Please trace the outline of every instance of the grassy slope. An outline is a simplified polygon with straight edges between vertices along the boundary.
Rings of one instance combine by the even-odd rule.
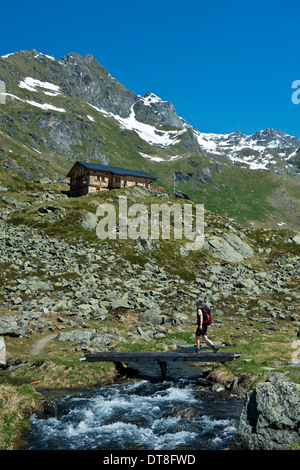
[[[278,227],[278,223],[285,223],[291,228],[297,229],[300,225],[300,211],[299,207],[300,193],[300,181],[291,176],[289,180],[275,173],[264,170],[251,170],[229,165],[222,165],[222,172],[213,171],[211,176],[212,182],[207,184],[195,181],[194,176],[204,168],[215,167],[206,157],[191,156],[178,161],[170,163],[152,163],[150,168],[159,169],[160,177],[160,183],[172,192],[174,188],[173,171],[182,171],[184,176],[194,173],[190,180],[176,182],[175,189],[185,192],[196,203],[204,204],[205,208],[223,216],[232,217],[241,224],[248,224],[252,222],[255,226]],[[189,159],[199,163],[199,167],[194,168],[188,163]]]

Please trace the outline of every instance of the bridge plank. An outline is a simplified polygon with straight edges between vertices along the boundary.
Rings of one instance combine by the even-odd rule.
[[[85,355],[87,362],[94,362],[106,361],[111,362],[147,362],[149,361],[164,362],[225,362],[234,360],[240,357],[242,353],[236,352],[195,352],[173,351],[171,352],[105,352],[89,353]]]

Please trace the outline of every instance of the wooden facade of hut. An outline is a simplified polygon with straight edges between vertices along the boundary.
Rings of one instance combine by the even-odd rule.
[[[151,188],[152,183],[156,178],[144,172],[140,171],[102,165],[77,161],[66,176],[70,178],[70,195],[75,197],[85,195],[91,193],[95,193],[117,188],[121,188],[138,185],[147,188]]]

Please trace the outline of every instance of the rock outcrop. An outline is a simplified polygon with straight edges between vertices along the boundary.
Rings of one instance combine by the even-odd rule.
[[[241,240],[238,236],[233,233],[224,233],[222,237],[214,236],[208,239],[207,248],[212,251],[215,257],[227,262],[236,263],[252,257],[255,255],[251,247],[245,242]]]
[[[300,440],[300,385],[296,384],[283,374],[275,373],[269,376],[266,382],[262,383],[258,383],[254,390],[248,394],[241,414],[237,432],[233,438],[232,447],[247,450],[278,450],[287,448],[289,445]]]

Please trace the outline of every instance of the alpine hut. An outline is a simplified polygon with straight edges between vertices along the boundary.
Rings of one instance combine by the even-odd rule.
[[[128,187],[138,185],[147,188],[151,188],[152,183],[156,178],[142,171],[126,169],[104,165],[100,165],[92,163],[82,162],[76,161],[66,177],[70,177],[70,196],[78,196],[105,191],[112,189]]]

